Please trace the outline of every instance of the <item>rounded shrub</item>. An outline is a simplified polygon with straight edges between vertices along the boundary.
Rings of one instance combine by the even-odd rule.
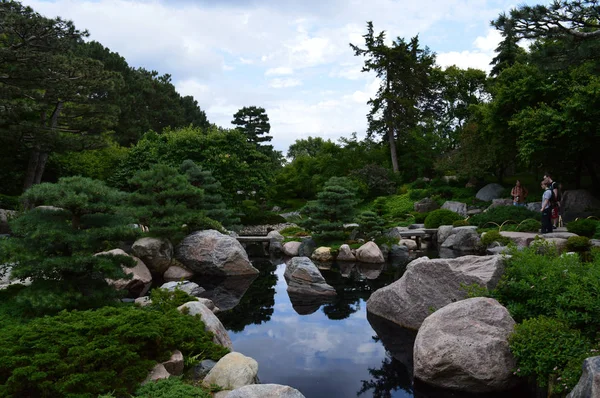
[[[498,206],[482,213],[477,214],[470,218],[471,224],[481,228],[495,224],[500,225],[507,221],[511,221],[515,223],[519,223],[528,219],[540,220],[541,216],[540,212],[535,212],[520,206]]]
[[[425,220],[429,214],[429,212],[422,213],[416,212],[411,212],[410,214],[413,216],[415,223],[424,223]]]
[[[493,243],[493,242],[497,242],[504,246],[508,245],[511,241],[508,237],[502,236],[499,231],[494,230],[486,232],[482,237],[481,240],[481,245],[485,247],[487,247]]]
[[[443,209],[438,209],[429,213],[424,222],[426,228],[437,228],[442,225],[452,225],[454,221],[460,220],[463,218],[458,214],[449,210]]]
[[[593,237],[600,222],[590,219],[580,219],[575,221],[574,221],[567,224],[567,230],[578,235],[583,236],[590,238]]]
[[[582,252],[589,251],[591,247],[590,239],[584,236],[573,236],[568,239],[566,245],[567,250],[571,252]]]
[[[521,222],[521,223],[517,225],[516,230],[518,232],[537,232],[540,230],[541,226],[541,222],[533,219],[528,219]]]
[[[452,223],[453,227],[457,227],[468,226],[470,225],[468,221],[463,219],[455,221]]]

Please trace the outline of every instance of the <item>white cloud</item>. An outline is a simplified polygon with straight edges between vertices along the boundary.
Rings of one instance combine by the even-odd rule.
[[[278,67],[276,68],[269,68],[265,73],[266,76],[279,75],[290,75],[294,73],[293,69],[289,67]]]
[[[272,79],[269,83],[269,86],[273,88],[287,88],[294,87],[302,85],[302,84],[301,80],[294,78],[274,78],[276,79]]]
[[[444,67],[455,65],[461,68],[476,68],[489,72],[492,67],[490,64],[494,56],[494,52],[502,38],[501,34],[495,29],[488,29],[487,34],[476,38],[473,43],[474,49],[470,50],[445,52],[437,55],[437,63]]]

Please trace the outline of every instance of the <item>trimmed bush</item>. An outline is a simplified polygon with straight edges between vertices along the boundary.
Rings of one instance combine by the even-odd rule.
[[[184,383],[179,377],[170,377],[169,379],[159,380],[155,382],[149,383],[139,388],[136,392],[135,397],[140,398],[211,398],[213,394],[201,388]]]
[[[578,219],[580,220],[573,221],[567,224],[567,230],[578,235],[590,238],[594,236],[599,225],[598,221],[590,219]]]
[[[540,220],[542,214],[527,209],[527,208],[519,206],[499,206],[482,213],[474,215],[470,219],[471,224],[481,228],[490,226],[494,224],[501,225],[506,221],[511,221],[518,223],[528,219]]]
[[[424,222],[426,228],[437,228],[442,225],[452,225],[454,221],[460,220],[463,218],[458,214],[449,210],[443,209],[438,209],[429,213],[427,217]]]
[[[156,362],[168,359],[174,349],[178,349],[185,355],[200,355],[201,359],[217,360],[227,353],[227,349],[212,343],[212,333],[206,332],[203,324],[199,318],[181,314],[176,309],[167,312],[129,307],[105,307],[96,311],[64,311],[53,317],[38,318],[25,325],[12,325],[2,328],[0,335],[0,396],[71,397],[85,397],[112,392],[117,396],[125,396],[135,390]]]
[[[505,237],[500,234],[501,233],[496,230],[486,232],[482,237],[481,240],[481,244],[483,247],[487,247],[493,243],[493,242],[497,242],[504,246],[506,246],[512,241],[507,237]]]
[[[519,232],[537,232],[540,230],[541,226],[541,222],[532,219],[528,219],[523,221],[519,224],[516,227],[516,231]]]
[[[463,219],[455,221],[454,221],[452,225],[455,227],[468,226],[470,225],[468,221]]]
[[[360,235],[370,240],[382,235],[384,229],[385,221],[374,212],[366,211],[361,213],[357,219],[357,223],[359,224],[358,230]]]
[[[0,194],[0,209],[11,210],[18,210],[20,206],[19,197],[17,196],[11,196]]]
[[[425,220],[429,214],[429,212],[424,213],[414,212],[409,213],[414,217],[414,222],[417,223],[424,223]]]
[[[591,246],[590,239],[584,236],[573,236],[568,238],[566,245],[567,250],[570,252],[585,252],[590,250]]]

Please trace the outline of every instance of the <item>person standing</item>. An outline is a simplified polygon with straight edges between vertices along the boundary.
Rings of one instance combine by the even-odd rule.
[[[553,228],[555,229],[558,227],[560,208],[559,185],[557,182],[552,179],[552,177],[547,171],[544,175],[544,181],[546,181],[548,188],[552,191],[551,204],[551,220]]]
[[[528,190],[523,186],[521,185],[520,180],[517,180],[516,183],[515,187],[513,187],[511,191],[511,195],[513,198],[513,205],[518,206],[523,206],[525,205],[525,201],[528,194]]]
[[[551,207],[552,190],[550,189],[548,181],[544,180],[541,184],[541,186],[544,191],[542,198],[542,202],[541,211],[542,215],[541,220],[542,224],[541,231],[542,234],[551,233],[553,229],[551,220],[552,206]]]

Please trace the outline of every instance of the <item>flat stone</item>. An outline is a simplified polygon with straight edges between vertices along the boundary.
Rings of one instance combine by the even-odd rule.
[[[197,284],[193,282],[188,281],[184,281],[178,282],[172,281],[174,282],[168,282],[163,285],[159,288],[172,292],[176,290],[181,290],[192,296],[198,297],[206,290]]]
[[[510,239],[519,247],[528,247],[535,238],[540,235],[535,233],[523,232],[501,231],[500,233],[501,235]]]
[[[231,391],[227,396],[227,398],[306,398],[299,391],[291,387],[277,384],[255,384],[253,385],[248,385]]]
[[[548,233],[541,235],[546,239],[552,238],[567,239],[571,237],[578,236],[578,235],[573,233],[567,232],[551,232],[553,233]]]

